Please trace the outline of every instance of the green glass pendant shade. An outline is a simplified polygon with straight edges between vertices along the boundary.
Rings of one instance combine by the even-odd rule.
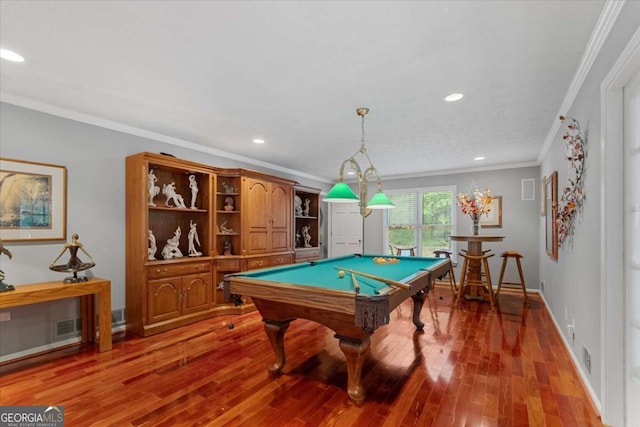
[[[395,208],[394,204],[391,201],[382,191],[378,191],[369,201],[366,207],[372,209],[388,209]]]
[[[355,203],[359,201],[358,197],[351,189],[348,185],[341,181],[340,181],[328,192],[323,201],[334,203]]]

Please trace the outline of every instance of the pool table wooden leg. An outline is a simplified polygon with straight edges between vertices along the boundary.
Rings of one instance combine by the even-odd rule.
[[[271,376],[278,376],[285,365],[286,360],[284,346],[284,335],[289,326],[290,321],[275,321],[263,319],[265,331],[270,341],[276,356],[276,359],[274,363],[268,367],[268,371]]]
[[[361,380],[363,364],[370,346],[370,339],[368,336],[360,340],[356,340],[342,336],[336,335],[339,340],[339,346],[345,356],[347,367],[348,380],[347,389],[349,397],[357,404],[361,404],[365,398],[365,391]]]
[[[425,300],[426,294],[426,290],[422,290],[412,296],[414,309],[413,310],[413,322],[417,329],[418,330],[424,330],[424,323],[420,319],[420,314]]]

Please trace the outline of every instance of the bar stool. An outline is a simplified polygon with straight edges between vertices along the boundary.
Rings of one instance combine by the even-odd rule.
[[[524,298],[524,302],[527,303],[527,295],[525,282],[520,261],[523,257],[523,255],[516,251],[505,251],[500,255],[503,259],[496,296],[498,295],[503,284],[512,285],[519,285],[522,287]],[[520,279],[520,283],[514,282],[507,282],[503,281],[504,274],[507,266],[507,261],[512,258],[515,259]]]
[[[458,255],[464,258],[462,269],[462,277],[458,289],[458,295],[456,299],[456,303],[461,303],[465,292],[466,288],[471,287],[475,287],[487,291],[492,312],[495,310],[494,294],[492,286],[490,271],[488,261],[488,259],[496,254],[488,254],[476,256],[467,254],[460,252]],[[480,269],[478,273],[479,278],[470,278],[469,264],[474,261],[478,262]]]
[[[442,280],[446,276],[448,276],[449,280],[450,287],[454,298],[455,298],[458,291],[458,287],[456,282],[452,263],[450,265],[449,271],[440,277],[438,277],[438,280]],[[443,258],[443,256],[447,258],[451,261],[451,251],[444,249],[441,249],[433,251],[435,258]]]

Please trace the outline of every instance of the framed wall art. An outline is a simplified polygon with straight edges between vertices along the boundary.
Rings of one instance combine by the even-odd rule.
[[[66,240],[66,168],[62,166],[4,158],[0,158],[0,238],[4,241],[27,241]]]
[[[557,178],[558,174],[555,170],[551,175],[545,178],[544,183],[545,215],[545,246],[547,253],[552,259],[557,260],[558,258],[558,224],[556,220],[558,211]]]
[[[491,201],[491,210],[486,214],[481,216],[479,223],[482,228],[502,228],[502,196],[492,196]]]

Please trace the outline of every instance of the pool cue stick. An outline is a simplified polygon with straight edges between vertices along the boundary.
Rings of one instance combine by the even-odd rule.
[[[358,294],[360,293],[360,287],[358,282],[356,278],[354,273],[349,273],[351,274],[351,278],[354,286],[355,293]]]
[[[411,290],[413,287],[404,283],[381,277],[377,276],[367,273],[361,272],[354,270],[336,266],[333,267],[338,270],[342,270],[365,277],[380,281],[387,284],[407,290]]]

